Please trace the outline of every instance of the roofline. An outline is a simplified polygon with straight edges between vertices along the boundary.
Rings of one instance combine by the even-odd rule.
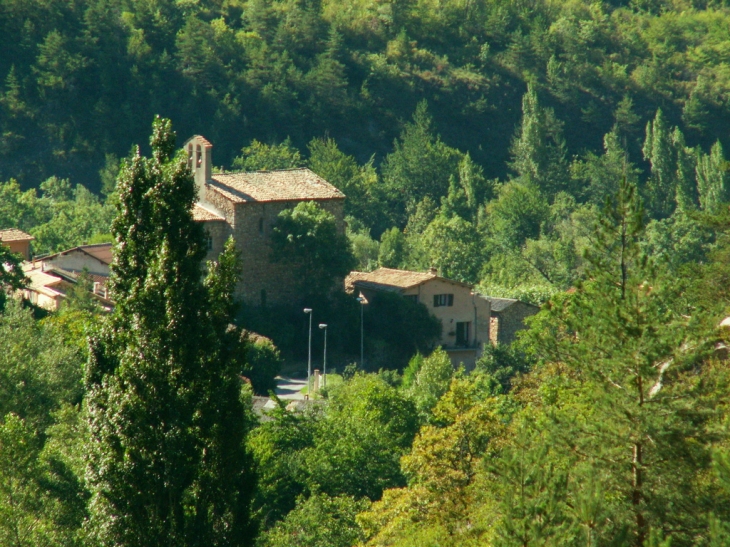
[[[277,199],[255,200],[248,200],[237,198],[241,201],[233,201],[224,194],[225,190],[218,188],[214,185],[206,184],[207,188],[212,189],[217,192],[223,197],[236,204],[270,203],[280,203],[297,201],[295,202],[312,201],[324,201],[345,200],[346,196],[345,195],[333,197],[319,198],[299,198]]]
[[[187,146],[187,144],[188,144],[195,139],[199,139],[202,140],[202,145],[206,148],[212,148],[213,146],[204,136],[196,134],[187,139],[183,144],[183,147]]]
[[[59,256],[64,255],[73,251],[79,251],[96,260],[101,263],[106,265],[110,265],[110,264],[91,254],[85,251],[83,247],[86,247],[98,245],[114,245],[109,243],[104,243],[100,244],[95,244],[82,246],[78,246],[73,248],[62,251],[56,253],[43,256],[37,256],[33,258],[36,260],[47,260]]]
[[[473,291],[475,286],[435,275],[433,277],[405,286],[392,285],[376,281],[372,281],[365,279],[359,279],[353,280],[353,286],[359,282],[363,282],[377,284],[384,286],[393,287],[402,290],[414,288],[431,281],[437,280],[468,288]],[[383,268],[385,269],[408,272],[408,270],[400,270],[389,268]],[[367,274],[373,272],[356,272]],[[409,272],[412,273],[424,273],[422,272]]]

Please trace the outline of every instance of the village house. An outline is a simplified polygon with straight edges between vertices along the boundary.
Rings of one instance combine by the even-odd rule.
[[[536,314],[540,310],[537,306],[514,299],[489,297],[491,304],[490,335],[490,340],[494,345],[503,344],[510,344],[515,340],[519,331],[527,328],[524,322],[526,318]]]
[[[114,306],[109,299],[106,285],[110,273],[109,269],[112,259],[111,242],[102,244],[84,245],[46,256],[23,262],[23,271],[28,281],[28,285],[23,291],[23,297],[35,305],[50,311],[58,310],[70,289],[76,284],[82,274],[86,274],[92,284],[91,289],[102,308],[109,310]]]
[[[14,228],[8,229],[0,230],[0,243],[8,248],[12,252],[20,255],[27,261],[30,257],[30,242],[36,238],[20,230]]]
[[[194,136],[184,144],[188,157],[188,165],[194,176],[199,198],[194,210],[194,219],[205,225],[208,241],[208,260],[217,258],[229,236],[233,236],[242,261],[243,274],[236,290],[236,297],[250,305],[261,306],[292,302],[296,297],[297,282],[291,268],[272,262],[270,258],[270,239],[273,227],[280,212],[294,207],[302,201],[313,201],[334,216],[342,234],[345,228],[343,208],[346,195],[307,168],[234,173],[212,173],[212,144],[201,136]]]
[[[379,292],[395,292],[424,305],[432,315],[442,322],[442,336],[438,343],[446,350],[455,366],[462,363],[468,368],[472,368],[482,353],[483,346],[489,339],[490,317],[490,301],[474,293],[472,286],[438,276],[436,270],[432,269],[427,272],[417,272],[385,268],[380,268],[372,272],[353,271],[345,280],[345,288],[348,293],[362,294],[368,301]]]

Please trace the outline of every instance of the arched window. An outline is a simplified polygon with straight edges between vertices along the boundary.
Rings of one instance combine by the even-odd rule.
[[[196,150],[197,157],[196,160],[196,168],[200,168],[202,164],[202,150],[200,145],[197,145]]]
[[[188,169],[192,170],[193,164],[193,147],[192,143],[188,145]]]

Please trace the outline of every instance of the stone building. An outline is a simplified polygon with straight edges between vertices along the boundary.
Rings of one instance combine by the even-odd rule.
[[[9,229],[0,230],[0,244],[8,247],[11,252],[19,254],[27,261],[30,257],[30,242],[35,239],[33,236],[14,228]]]
[[[204,223],[208,237],[208,259],[215,259],[222,250],[226,240],[232,235],[241,254],[243,273],[235,295],[250,305],[280,304],[290,302],[297,297],[296,288],[298,284],[290,267],[272,262],[270,258],[270,236],[278,215],[283,210],[293,208],[301,201],[314,201],[335,217],[339,229],[343,234],[345,228],[343,208],[346,195],[307,168],[281,170],[233,173],[212,173],[212,144],[201,136],[194,136],[185,143],[184,147],[188,155],[188,165],[193,173],[198,193],[198,201],[194,210],[194,220]]]
[[[526,318],[536,314],[539,310],[538,306],[513,299],[488,297],[491,302],[490,337],[490,341],[495,345],[502,344],[509,344],[516,340],[517,332],[526,328],[524,321]]]
[[[489,340],[490,318],[490,302],[473,292],[472,286],[438,276],[436,270],[432,269],[427,272],[417,272],[385,268],[380,268],[372,272],[352,272],[345,280],[346,292],[362,294],[369,300],[379,291],[395,292],[425,305],[429,312],[442,322],[442,334],[439,344],[446,350],[455,366],[462,363],[468,368],[472,368],[482,352],[483,344]]]

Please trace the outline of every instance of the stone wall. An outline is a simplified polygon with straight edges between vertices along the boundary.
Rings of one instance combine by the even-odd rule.
[[[236,291],[236,296],[248,304],[255,306],[287,303],[297,298],[297,292],[300,281],[295,275],[291,267],[271,262],[270,238],[279,213],[285,209],[294,208],[300,201],[245,202],[234,205],[213,190],[208,189],[208,201],[224,214],[226,221],[210,221],[205,223],[206,230],[212,239],[212,246],[206,258],[213,259],[223,250],[223,246],[229,235],[233,235],[242,259],[242,276]],[[344,199],[317,201],[321,207],[335,216],[339,232],[344,233],[345,228],[343,208]]]
[[[490,321],[490,339],[493,344],[511,344],[516,338],[519,331],[526,328],[525,319],[537,313],[540,309],[536,306],[521,302],[517,302],[499,312],[492,312],[492,317]]]

